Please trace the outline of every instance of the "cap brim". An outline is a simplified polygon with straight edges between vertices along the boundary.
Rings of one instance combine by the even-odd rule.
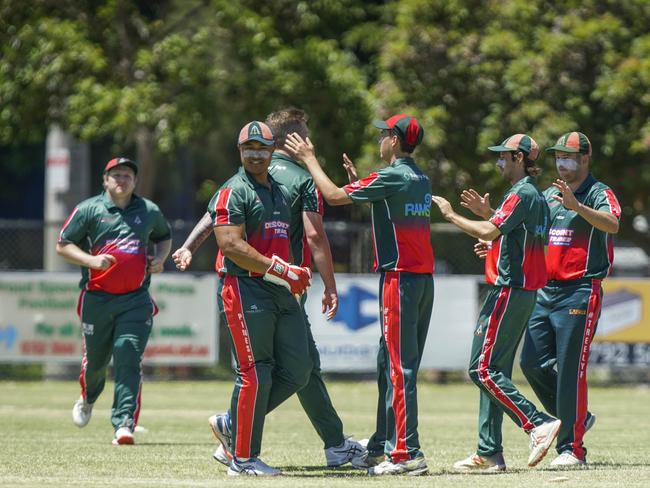
[[[382,120],[377,119],[372,122],[373,126],[379,129],[386,130],[390,129],[386,122]]]
[[[275,141],[266,139],[260,136],[252,136],[254,137],[250,137],[243,141],[239,142],[239,144],[243,144],[250,141],[257,141],[265,145],[269,146],[274,144],[274,142]]]
[[[570,153],[576,153],[580,152],[579,149],[567,147],[567,146],[556,145],[545,149],[546,152],[555,151]]]
[[[497,146],[489,146],[487,149],[494,152],[514,152],[518,150],[503,145],[499,145]]]

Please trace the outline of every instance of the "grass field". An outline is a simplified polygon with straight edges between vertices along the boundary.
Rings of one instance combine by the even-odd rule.
[[[207,423],[208,416],[227,407],[231,389],[229,382],[149,382],[144,385],[141,423],[149,432],[136,435],[137,446],[111,446],[112,430],[108,419],[113,387],[110,383],[95,407],[91,424],[80,430],[70,422],[70,409],[78,394],[78,385],[72,382],[0,382],[0,416],[2,439],[0,451],[0,486],[79,487],[93,486],[210,487],[228,486],[319,487],[389,486],[394,487],[524,487],[561,485],[565,487],[650,487],[650,389],[641,387],[613,388],[591,388],[590,407],[598,416],[597,425],[587,434],[590,468],[577,471],[554,471],[547,469],[554,451],[535,469],[526,468],[529,439],[508,420],[504,420],[505,455],[509,472],[497,475],[455,474],[449,468],[454,461],[471,453],[476,441],[477,390],[470,384],[442,385],[422,384],[419,389],[420,407],[420,435],[431,471],[429,477],[368,478],[364,472],[350,468],[325,469],[321,443],[294,397],[270,415],[266,424],[262,458],[271,465],[283,469],[285,476],[275,479],[227,478],[225,468],[210,457],[215,445]],[[376,389],[372,382],[329,382],[330,392],[344,422],[347,433],[363,438],[369,435],[374,424]]]

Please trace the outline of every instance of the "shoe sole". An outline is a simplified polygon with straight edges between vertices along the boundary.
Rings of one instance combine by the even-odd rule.
[[[228,458],[228,463],[224,463],[223,461],[219,459],[213,454],[213,458],[222,464],[229,465],[229,463],[232,459],[232,456],[228,450],[227,442],[228,442],[226,438],[222,435],[218,428],[213,423],[211,420],[212,416],[208,421],[210,427],[212,431],[214,436],[222,445],[225,453]]]
[[[226,466],[229,466],[231,458],[227,457],[229,456],[227,454],[225,458],[221,457],[220,457],[215,453],[217,452],[216,450],[214,454],[213,452],[213,459]]]
[[[533,467],[537,465],[546,455],[551,446],[557,437],[562,423],[558,422],[556,427],[551,433],[551,435],[549,435],[549,439],[546,443],[546,445],[542,451],[538,454],[537,458],[533,460],[528,463],[528,467]]]

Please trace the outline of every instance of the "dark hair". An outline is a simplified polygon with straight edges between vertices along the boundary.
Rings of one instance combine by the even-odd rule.
[[[275,138],[275,144],[277,148],[281,148],[285,145],[286,136],[295,132],[299,134],[302,138],[306,138],[309,134],[309,130],[307,126],[308,118],[307,114],[303,110],[292,107],[273,112],[268,115],[265,122],[271,129]]]
[[[391,135],[397,137],[400,143],[400,150],[405,153],[410,154],[414,151],[416,146],[414,145],[407,144],[398,132],[394,129],[391,130]]]
[[[520,150],[514,152],[521,152],[524,157],[524,169],[526,173],[530,176],[537,177],[542,173],[542,169],[536,165],[536,161],[529,159],[528,154],[524,151]]]

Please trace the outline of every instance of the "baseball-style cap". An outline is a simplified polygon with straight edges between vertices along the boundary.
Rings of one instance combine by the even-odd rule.
[[[415,117],[404,114],[399,114],[393,116],[386,120],[377,120],[373,121],[373,125],[378,128],[384,130],[392,130],[407,144],[411,146],[416,146],[422,142],[424,130]]]
[[[591,143],[585,134],[578,132],[570,132],[561,136],[557,141],[555,145],[546,149],[546,151],[558,151],[570,153],[579,153],[588,155],[592,155],[592,148]]]
[[[252,121],[244,126],[239,133],[238,144],[242,144],[252,140],[258,141],[266,145],[270,145],[274,144],[274,136],[269,126],[262,122],[258,121]]]
[[[118,157],[110,160],[105,167],[104,172],[105,173],[114,168],[118,166],[123,165],[130,167],[134,172],[137,176],[138,170],[137,163],[127,158],[122,157]]]
[[[489,146],[488,150],[495,152],[504,152],[521,151],[525,153],[530,161],[535,161],[539,154],[539,146],[533,138],[525,134],[515,134],[504,140],[500,145],[494,146]]]

